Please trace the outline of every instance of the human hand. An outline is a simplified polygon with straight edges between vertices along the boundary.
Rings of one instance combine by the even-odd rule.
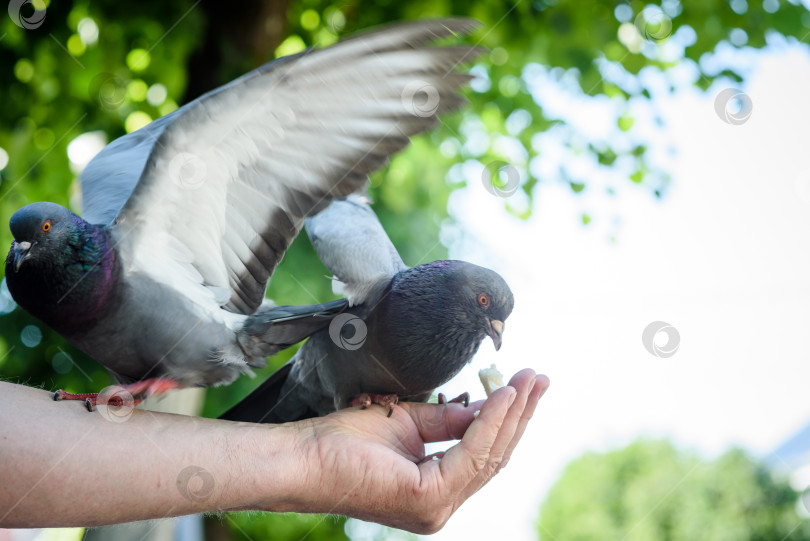
[[[343,410],[322,418],[299,422],[299,447],[302,451],[300,473],[302,501],[294,505],[295,509],[341,514],[424,534],[437,532],[465,500],[475,493],[506,465],[549,382],[548,378],[525,368],[510,380],[509,385],[498,390],[485,401],[477,401],[466,408],[459,404],[442,405],[402,402],[388,419],[379,408]],[[462,438],[460,442],[435,459],[425,456],[424,443]]]
[[[506,464],[549,381],[525,369],[487,399],[469,406],[401,403],[389,418],[378,408],[344,410],[325,417],[280,425],[258,425],[135,410],[118,422],[88,414],[81,404],[54,404],[50,392],[0,381],[0,409],[8,414],[0,429],[0,478],[8,480],[0,494],[0,524],[4,527],[45,527],[92,526],[215,511],[259,509],[281,511],[338,513],[420,533],[440,530],[455,510]],[[424,443],[462,438],[438,460],[425,459]],[[190,467],[212,481],[205,491],[190,482],[187,473]],[[92,506],[64,496],[67,489],[70,494],[94,493]],[[92,453],[92,463],[88,463],[86,449],[106,449],[114,441],[116,453]]]

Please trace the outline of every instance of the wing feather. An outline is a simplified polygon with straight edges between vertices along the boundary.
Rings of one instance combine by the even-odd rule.
[[[333,201],[324,211],[306,221],[306,229],[318,256],[333,275],[337,285],[336,292],[344,295],[352,306],[367,302],[388,283],[395,274],[407,268],[370,206],[368,197],[361,194],[353,194],[346,198]]]
[[[312,50],[266,65],[181,108],[168,120],[160,119],[149,133],[157,136],[139,170],[140,177],[113,223],[127,238],[130,267],[165,282],[177,283],[176,269],[169,264],[155,264],[155,260],[176,260],[179,266],[191,266],[195,271],[183,270],[183,276],[198,278],[197,287],[232,292],[224,308],[239,313],[253,313],[263,300],[267,281],[306,219],[323,209],[335,198],[345,197],[363,187],[369,173],[385,164],[391,154],[406,146],[411,136],[435,126],[439,113],[456,108],[464,102],[457,89],[470,78],[453,72],[456,66],[478,54],[476,48],[464,46],[435,47],[430,41],[473,29],[475,21],[451,19],[424,21],[396,26],[352,38],[321,50]],[[92,213],[105,219],[117,203],[108,201],[108,210],[92,203]],[[99,182],[91,181],[88,186],[91,203]],[[147,139],[138,135],[138,151],[143,154]]]

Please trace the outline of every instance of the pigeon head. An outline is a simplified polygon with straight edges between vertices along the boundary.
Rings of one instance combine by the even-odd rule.
[[[456,288],[456,298],[466,314],[467,321],[475,325],[487,335],[491,337],[496,350],[500,350],[505,319],[510,315],[514,305],[514,298],[510,289],[502,277],[494,271],[475,265],[463,262],[450,262],[457,264],[450,283],[452,288]]]
[[[75,233],[77,222],[84,222],[80,218],[65,208],[55,203],[43,202],[37,202],[26,206],[20,209],[11,217],[10,228],[14,238],[6,264],[6,272],[12,271],[16,273],[28,262],[50,257],[53,253],[58,251],[67,244]]]
[[[506,282],[494,271],[462,261],[446,260],[428,263],[402,271],[394,278],[386,309],[400,314],[405,333],[412,334],[416,338],[431,337],[432,347],[457,347],[464,351],[455,352],[451,356],[464,358],[465,363],[470,359],[481,342],[488,334],[498,350],[501,346],[504,322],[513,309],[514,297]],[[407,329],[417,329],[413,334]]]
[[[105,304],[114,284],[115,255],[103,226],[92,225],[62,206],[53,203],[41,202],[28,205],[15,212],[10,221],[10,228],[14,238],[5,263],[6,282],[13,299],[26,310],[60,332],[96,317]]]
[[[393,279],[389,290],[378,304],[374,316],[369,322],[369,340],[385,352],[382,358],[388,359],[387,365],[399,380],[408,382],[409,391],[429,391],[448,381],[470,362],[482,342],[487,336],[491,337],[496,348],[500,348],[505,320],[511,313],[514,302],[513,294],[503,279],[496,272],[462,261],[447,260],[431,262],[401,271]]]

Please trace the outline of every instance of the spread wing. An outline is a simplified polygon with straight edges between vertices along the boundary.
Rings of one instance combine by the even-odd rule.
[[[366,302],[380,290],[382,285],[386,285],[395,274],[407,268],[370,206],[367,197],[360,195],[351,195],[345,199],[333,201],[327,208],[315,216],[306,220],[306,229],[318,256],[336,279],[335,292],[344,295],[352,306]]]
[[[183,112],[181,108],[172,113],[156,120],[143,128],[116,139],[95,156],[81,173],[82,203],[83,217],[88,223],[110,225],[121,209],[137,184],[154,144],[169,124]]]
[[[456,91],[470,77],[453,72],[458,64],[476,57],[477,49],[467,46],[435,47],[430,41],[474,28],[475,21],[454,19],[423,21],[401,25],[358,36],[322,50],[311,50],[264,66],[183,107],[158,131],[137,183],[113,223],[117,233],[125,242],[130,267],[189,292],[203,285],[219,304],[233,312],[252,313],[263,300],[267,281],[306,218],[326,207],[333,198],[344,197],[365,185],[367,174],[383,165],[389,156],[406,145],[409,137],[435,125],[439,113],[458,107],[464,100]],[[90,197],[90,211],[103,218],[104,214]]]

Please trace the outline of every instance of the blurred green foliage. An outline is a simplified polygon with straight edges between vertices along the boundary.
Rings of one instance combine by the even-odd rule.
[[[0,14],[0,74],[3,103],[0,113],[0,222],[5,224],[14,210],[33,201],[50,200],[81,210],[77,179],[80,159],[68,159],[68,145],[81,134],[98,130],[109,141],[171,111],[184,102],[276,56],[293,53],[307,46],[324,46],[360,29],[400,20],[449,15],[472,16],[484,24],[467,40],[489,49],[471,68],[478,78],[467,93],[472,106],[446,118],[438,129],[421,137],[371,178],[375,208],[406,263],[413,265],[446,256],[446,249],[437,241],[452,190],[466,184],[481,188],[481,180],[465,175],[460,164],[485,168],[504,161],[520,173],[520,193],[503,202],[517,216],[528,217],[532,200],[547,183],[566,183],[573,197],[595,189],[617,198],[626,190],[647,190],[654,198],[664,195],[669,178],[634,131],[634,106],[654,107],[656,95],[687,86],[703,89],[744,80],[745,71],[714,61],[724,51],[763,47],[784,38],[793,43],[805,39],[810,28],[810,14],[799,3],[780,0],[664,0],[659,4],[641,2],[538,0],[530,1],[392,0],[254,0],[238,3],[181,0],[177,2],[90,0],[55,2],[36,0],[22,5],[20,13]],[[52,389],[98,390],[111,382],[103,369],[19,309],[0,316],[0,375],[6,379]],[[308,303],[333,299],[326,273],[303,235],[293,245],[271,283],[269,294],[277,303]],[[609,105],[612,118],[596,132],[572,121],[542,93],[545,87],[554,87],[579,105]],[[294,353],[294,348],[277,356],[255,379],[242,378],[232,386],[209,391],[204,414],[215,416],[234,403]],[[600,174],[586,178],[573,163],[591,163]],[[585,225],[604,218],[587,212],[571,218]],[[1,227],[0,243],[7,246],[12,239],[7,228]],[[545,151],[548,140],[559,142],[560,152]],[[0,292],[0,314],[11,309]]]
[[[741,450],[732,449],[713,461],[705,461],[690,453],[678,450],[670,442],[640,440],[623,449],[602,454],[588,453],[570,463],[548,494],[541,508],[538,530],[542,540],[611,541],[620,539],[628,541],[691,541],[701,539],[720,541],[810,540],[810,523],[795,512],[800,498],[784,480],[774,479],[766,468],[756,463]]]

